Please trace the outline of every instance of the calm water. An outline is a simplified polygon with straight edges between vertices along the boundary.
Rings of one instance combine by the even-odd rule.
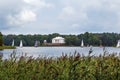
[[[17,56],[19,56],[26,53],[28,55],[26,56],[40,57],[38,56],[43,57],[58,57],[62,55],[62,53],[64,53],[70,55],[71,53],[71,55],[75,53],[75,51],[81,54],[88,55],[90,48],[91,47],[83,47],[85,48],[77,47],[36,47],[38,48],[34,47],[25,47],[21,48],[17,47],[17,49],[7,49],[0,51],[0,53],[3,53],[3,58],[5,59],[9,57],[11,53],[15,52]],[[93,50],[92,54],[95,55],[103,54],[103,47],[93,47],[92,50]],[[105,50],[110,53],[117,52],[115,53],[120,53],[120,48],[110,47],[106,47]]]

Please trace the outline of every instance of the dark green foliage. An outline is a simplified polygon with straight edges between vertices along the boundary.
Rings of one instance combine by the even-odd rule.
[[[5,35],[3,36],[4,44],[7,45],[11,45],[12,43],[13,38],[15,41],[15,45],[17,46],[19,45],[19,41],[22,40],[23,40],[24,47],[25,46],[33,46],[36,40],[39,41],[40,41],[41,45],[43,45],[44,40],[47,40],[48,43],[51,43],[52,42],[52,38],[59,36],[61,36],[65,38],[66,46],[80,46],[82,38],[86,47],[87,45],[100,46],[100,45],[107,46],[116,46],[117,42],[120,38],[120,34],[114,33],[91,33],[85,32],[87,33],[76,35],[61,35],[57,33],[50,34],[46,35],[42,35],[38,34],[32,35],[28,34],[30,35]]]
[[[116,54],[106,54],[106,53],[102,56],[94,56],[88,55],[87,57],[85,56],[81,56],[80,54],[76,54],[76,51],[74,55],[66,56],[68,55],[63,55],[60,57],[55,59],[51,58],[45,58],[47,57],[41,58],[39,57],[35,59],[31,57],[23,56],[22,56],[19,58],[18,59],[15,55],[15,53],[11,55],[9,59],[4,60],[3,61],[1,56],[0,58],[0,80],[120,80],[120,56],[116,56]]]
[[[4,45],[3,44],[3,36],[1,32],[0,33],[0,46]]]
[[[73,46],[80,46],[80,42],[81,42],[79,38],[75,35],[66,35],[65,38],[66,45]]]

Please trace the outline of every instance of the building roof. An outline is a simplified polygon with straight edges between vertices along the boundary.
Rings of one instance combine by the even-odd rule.
[[[62,37],[58,37],[60,36],[53,38],[54,39],[65,39]]]

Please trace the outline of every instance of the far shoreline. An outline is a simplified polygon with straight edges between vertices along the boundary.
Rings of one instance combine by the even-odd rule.
[[[17,47],[13,46],[0,46],[0,50],[9,49],[15,49]]]

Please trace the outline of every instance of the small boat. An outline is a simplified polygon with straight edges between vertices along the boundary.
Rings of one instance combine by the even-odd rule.
[[[84,47],[84,43],[82,39],[81,43],[81,47]]]
[[[20,40],[20,46],[18,46],[22,48],[23,46],[22,40]]]
[[[89,53],[90,55],[93,51],[93,47],[91,45],[90,47]]]
[[[14,39],[12,42],[12,48],[14,45]]]
[[[106,47],[103,47],[103,53],[107,53],[107,51]]]
[[[38,47],[39,45],[39,41],[35,41],[35,45],[33,46]]]
[[[40,41],[35,41],[35,45],[33,46],[38,47],[40,45]]]
[[[118,42],[116,46],[118,48],[120,48],[120,40],[118,40]]]

